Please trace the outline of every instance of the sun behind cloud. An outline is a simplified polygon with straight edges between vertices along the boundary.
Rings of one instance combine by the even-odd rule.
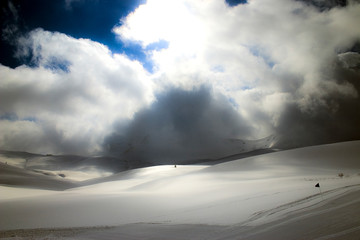
[[[101,36],[94,40],[90,31],[82,37],[74,37],[69,34],[37,28],[13,38],[17,60],[27,59],[22,66],[11,67],[0,64],[0,149],[40,152],[88,154],[100,151],[106,137],[113,133],[122,134],[118,126],[130,126],[136,114],[151,109],[162,96],[179,91],[196,94],[198,89],[205,87],[214,96],[220,96],[239,117],[238,121],[251,129],[250,133],[233,136],[237,138],[259,139],[274,134],[284,136],[284,142],[294,146],[316,144],[356,139],[360,138],[359,124],[360,116],[354,109],[360,108],[359,93],[359,54],[360,30],[356,23],[360,22],[360,4],[356,0],[340,6],[336,4],[324,8],[312,5],[313,1],[269,0],[239,1],[246,4],[233,5],[219,0],[194,1],[186,0],[151,0],[122,14],[111,23],[108,30],[113,39],[117,38],[120,50],[101,42]],[[85,7],[85,1],[75,1],[77,7],[66,13],[74,13],[83,7],[91,12],[99,4],[95,1]],[[133,56],[138,51],[154,69],[147,69],[142,58]],[[187,102],[187,108],[192,108],[191,102]],[[64,8],[65,4],[62,0],[59,5]],[[109,8],[105,3],[100,9]],[[113,27],[118,19],[120,24]],[[138,47],[132,52],[132,46]]]

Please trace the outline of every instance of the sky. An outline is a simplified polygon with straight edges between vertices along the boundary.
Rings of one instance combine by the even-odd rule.
[[[219,0],[103,0],[31,0],[1,0],[0,83],[0,149],[38,153],[91,155],[98,154],[117,154],[132,150],[135,159],[159,157],[171,158],[175,155],[190,158],[209,151],[223,152],[226,147],[225,141],[231,139],[258,139],[273,135],[279,136],[278,148],[286,148],[360,139],[360,27],[360,3],[356,0],[272,0],[225,1]]]

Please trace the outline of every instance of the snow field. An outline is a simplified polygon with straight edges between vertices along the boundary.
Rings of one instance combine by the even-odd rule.
[[[79,227],[90,226],[116,226],[133,223],[199,224],[218,225],[234,225],[255,226],[279,219],[287,215],[288,213],[324,203],[329,199],[342,195],[360,184],[360,164],[358,160],[360,153],[360,141],[357,141],[271,153],[210,166],[200,165],[176,166],[158,166],[132,170],[101,179],[94,180],[94,184],[62,191],[56,191],[16,188],[0,185],[0,211],[2,216],[0,220],[0,230],[40,228]],[[315,188],[315,183],[320,183],[322,195],[319,194],[319,188]],[[343,173],[344,177],[339,177],[338,173]],[[341,157],[340,161],[335,160]]]

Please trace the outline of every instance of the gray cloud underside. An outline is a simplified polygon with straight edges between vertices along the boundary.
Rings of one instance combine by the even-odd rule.
[[[286,108],[281,117],[277,128],[276,129],[278,135],[283,136],[281,141],[278,147],[287,148],[312,145],[360,139],[360,112],[357,110],[360,109],[360,101],[359,97],[360,89],[360,54],[352,52],[347,54],[348,58],[342,56],[343,61],[339,61],[334,67],[330,73],[337,82],[343,84],[348,84],[354,88],[356,93],[356,97],[347,97],[337,93],[332,93],[321,99],[317,99],[315,95],[312,101],[313,110],[307,111],[302,111],[298,105],[294,104],[289,104]]]
[[[234,108],[223,96],[214,96],[207,87],[187,91],[178,89],[172,89],[158,97],[157,101],[148,108],[139,111],[129,123],[119,126],[116,132],[109,136],[105,142],[108,151],[128,163],[131,168],[145,165],[179,163],[197,159],[213,159],[241,152],[240,146],[232,144],[231,139],[247,139],[256,131]],[[314,96],[311,109],[304,111],[301,105],[294,103],[290,103],[286,105],[280,117],[277,126],[273,126],[274,134],[280,139],[273,147],[283,149],[351,140],[360,139],[360,111],[360,102],[359,98],[345,97],[337,93],[329,94],[326,98],[318,99]],[[352,64],[339,61],[332,74],[340,83],[353,85],[357,93],[360,91],[360,71],[343,67]],[[265,115],[259,115],[257,119],[262,118],[265,123],[270,119]]]
[[[186,160],[203,159],[210,159],[236,153],[232,147],[230,140],[238,138],[251,136],[252,128],[244,121],[240,115],[222,95],[215,95],[206,87],[201,88],[189,91],[178,89],[172,89],[160,95],[155,102],[150,107],[136,113],[133,119],[126,125],[119,126],[118,131],[111,136],[106,140],[105,145],[111,153],[115,154],[124,160],[129,161],[130,167],[139,166],[143,164],[170,163],[180,163]]]

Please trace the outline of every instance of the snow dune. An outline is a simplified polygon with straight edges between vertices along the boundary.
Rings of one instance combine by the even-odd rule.
[[[230,233],[226,229],[239,237],[245,228],[257,229],[262,226],[270,226],[291,221],[292,214],[328,206],[330,202],[360,190],[360,141],[348,142],[317,146],[271,153],[227,162],[215,165],[182,165],[175,167],[171,165],[148,167],[120,173],[107,177],[75,183],[80,187],[74,187],[64,191],[54,191],[34,189],[15,188],[9,185],[0,186],[0,230],[30,229],[39,228],[65,228],[103,226],[120,226],[111,230],[106,230],[110,235],[122,231],[135,234],[134,226],[147,230],[163,228],[172,233],[179,233],[185,229],[191,229],[202,232],[199,236],[211,239],[215,232],[209,230],[211,224],[215,229]],[[223,234],[224,239],[232,239],[236,236]],[[355,199],[352,206],[359,206],[360,200]],[[316,183],[320,183],[322,195],[315,186]],[[147,224],[155,224],[158,228]],[[137,239],[130,237],[125,239]],[[187,226],[182,228],[177,226]],[[185,237],[180,239],[190,239]]]

